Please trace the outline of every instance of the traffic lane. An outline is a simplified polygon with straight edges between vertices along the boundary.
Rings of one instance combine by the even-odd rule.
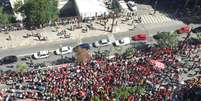
[[[116,34],[114,34],[115,38],[118,39],[122,39],[124,37],[131,37],[138,34],[143,33],[144,33],[151,37],[156,34],[158,33],[156,32],[165,32],[174,31],[182,27],[182,25],[178,25],[166,27],[154,28],[150,30],[149,28],[145,26],[140,24],[141,25],[138,25],[135,29],[129,30],[129,31]]]
[[[71,58],[75,56],[75,55],[74,51],[73,53],[61,55],[55,55],[54,53],[50,53],[50,56],[48,58],[40,59],[32,59],[31,57],[32,62],[35,64],[45,63],[47,65],[52,65],[53,63],[53,65],[58,62],[60,61],[60,65],[61,63],[62,58],[64,59]],[[21,59],[24,57],[19,57],[18,60],[18,62],[10,64],[5,65],[1,65],[0,68],[0,70],[6,71],[9,70],[16,70],[16,65],[19,64],[23,64],[30,63],[30,59],[24,60]],[[108,50],[106,51],[110,52],[109,55],[120,52],[115,50],[113,45],[107,45],[109,46],[94,48],[92,47],[89,51],[90,54],[96,52],[100,51],[101,52]],[[9,66],[13,66],[13,68],[8,68]],[[123,45],[124,49],[127,49],[124,47],[126,47],[128,46],[124,46]]]
[[[67,45],[72,46],[76,46],[78,42],[77,38],[76,40],[69,40],[65,42],[65,41],[60,42],[56,42],[47,44],[48,43],[37,45],[38,46],[25,47],[15,48],[11,49],[3,50],[0,51],[0,57],[11,55],[19,55],[21,56],[29,54],[27,55],[29,55],[35,52],[42,50],[54,50],[58,48],[62,45],[63,46]],[[99,40],[104,39],[109,37],[106,35],[101,35],[99,36],[87,38],[83,38],[82,40],[82,43],[92,43]],[[138,29],[131,31],[127,32],[119,33],[114,34],[115,38],[117,39],[121,39],[122,37],[126,37],[131,36],[137,33],[139,33],[135,31],[141,31],[139,30]],[[158,30],[157,28],[155,29],[153,29],[148,32],[149,33],[154,34],[159,31]],[[175,31],[176,27],[174,26],[170,28],[167,28],[169,27],[163,29],[170,31],[173,27]],[[161,27],[160,31],[164,31]],[[142,33],[144,31],[142,30],[141,30]],[[142,25],[141,27],[143,27]]]
[[[11,55],[15,55],[21,57],[28,55],[31,55],[36,52],[43,50],[51,50],[51,52],[63,46],[70,46],[74,47],[78,45],[78,41],[77,39],[75,40],[69,40],[65,42],[65,41],[60,42],[56,42],[48,44],[47,43],[38,45],[32,46],[29,47],[29,46],[17,48],[12,48],[4,50],[0,50],[0,57],[8,56]],[[108,38],[107,35],[101,35],[99,36],[87,38],[83,38],[82,40],[82,43],[92,43],[101,39]]]
[[[19,57],[18,60],[18,62],[10,64],[5,65],[1,65],[0,68],[0,70],[6,71],[9,70],[16,70],[17,63],[18,64],[29,64],[32,60],[32,63],[37,64],[45,63],[47,65],[51,65],[55,63],[56,65],[57,62],[61,62],[62,57],[64,59],[68,57],[70,58],[75,55],[74,54],[74,53],[67,54],[61,55],[56,55],[52,53],[51,53],[49,57],[48,58],[38,59],[34,59],[30,58],[32,59],[22,60],[23,57]],[[13,66],[13,68],[7,68],[10,67]]]
[[[73,46],[77,45],[77,40],[67,40],[69,41],[64,42],[66,41],[59,42],[49,43],[51,44],[46,43],[33,46],[30,46],[15,48],[3,50],[0,50],[0,57],[2,57],[12,55],[21,56],[26,55],[30,55],[34,53],[35,52],[37,52],[43,50],[51,50],[51,51],[56,49],[62,46],[64,46],[68,45]]]
[[[99,35],[101,36],[96,36],[92,37],[84,38],[81,39],[82,43],[87,43],[91,44],[102,39],[108,39],[108,36],[106,35]]]

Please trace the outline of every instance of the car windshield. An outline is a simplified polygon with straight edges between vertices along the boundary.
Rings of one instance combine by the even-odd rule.
[[[60,48],[60,52],[64,52],[68,51],[69,48],[65,49],[67,48],[63,49],[65,48]]]
[[[41,55],[39,51],[37,54],[39,57]]]
[[[40,52],[38,52],[38,56],[44,56],[47,55]]]
[[[61,47],[59,50],[61,53],[63,51]]]
[[[99,41],[99,43],[103,44],[107,44],[107,40],[103,40]]]
[[[124,40],[119,40],[119,43],[123,44],[124,42]]]

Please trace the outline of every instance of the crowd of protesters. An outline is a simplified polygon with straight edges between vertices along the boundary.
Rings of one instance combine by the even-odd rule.
[[[165,48],[161,49],[154,48],[150,48],[149,51],[143,51],[137,50],[133,53],[131,57],[127,58],[121,55],[115,54],[115,57],[109,59],[101,56],[91,57],[93,59],[83,64],[72,63],[54,68],[44,69],[40,69],[28,71],[24,73],[18,73],[14,71],[0,72],[0,84],[4,84],[8,86],[8,88],[1,91],[0,95],[2,99],[9,99],[12,101],[18,99],[24,99],[28,98],[32,99],[50,101],[81,101],[90,101],[91,97],[96,96],[100,96],[103,101],[110,101],[117,100],[123,101],[122,96],[115,96],[114,94],[117,89],[124,86],[127,87],[142,87],[145,89],[144,94],[130,93],[126,100],[131,101],[182,101],[186,100],[192,96],[198,94],[187,94],[193,88],[199,88],[201,83],[201,78],[197,77],[189,80],[183,81],[180,73],[180,68],[183,68],[184,63],[181,63],[177,56],[182,54],[187,57],[191,59],[191,57],[195,51],[198,51],[199,47],[197,46],[186,46],[183,52],[175,53],[170,49]],[[149,62],[152,59],[157,60],[164,64],[165,68],[159,68]],[[199,97],[200,96],[194,97],[194,101],[198,101]],[[195,68],[200,68],[197,64]],[[195,55],[191,60],[195,59]]]

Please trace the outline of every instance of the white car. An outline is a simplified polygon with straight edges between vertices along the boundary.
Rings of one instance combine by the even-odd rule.
[[[127,4],[130,9],[135,12],[137,12],[137,7],[135,2],[133,1],[128,1]]]
[[[107,39],[104,39],[97,41],[94,43],[92,44],[96,47],[101,47],[106,46],[112,44],[112,41]]]
[[[37,52],[33,54],[33,58],[38,59],[46,58],[49,57],[49,51],[41,51]]]
[[[116,46],[121,46],[126,45],[131,43],[131,42],[129,37],[124,37],[123,39],[115,41],[114,44]]]
[[[62,47],[56,50],[55,53],[57,55],[61,55],[71,53],[73,50],[73,48],[69,46],[64,46],[66,47]]]

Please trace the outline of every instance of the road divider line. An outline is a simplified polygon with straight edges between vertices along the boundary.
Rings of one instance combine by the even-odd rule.
[[[34,53],[29,53],[25,54],[17,55],[17,57],[22,57],[26,56],[30,56]],[[50,53],[51,51],[51,53],[55,51],[56,50],[49,50]]]
[[[18,57],[31,56],[32,54],[33,53],[29,53],[25,54],[17,55],[17,57]]]

